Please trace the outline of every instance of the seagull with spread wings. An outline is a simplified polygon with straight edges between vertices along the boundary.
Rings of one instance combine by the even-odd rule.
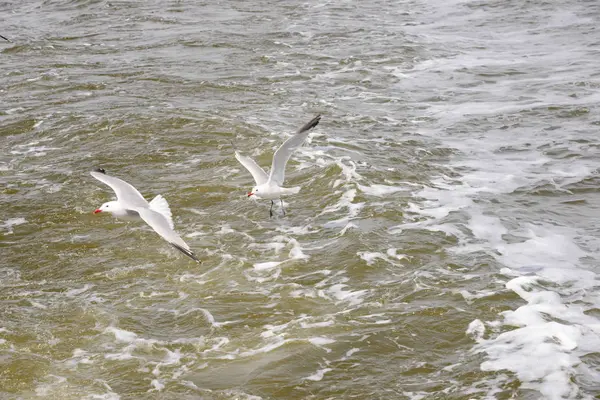
[[[190,248],[174,230],[171,210],[166,200],[159,194],[149,204],[135,187],[120,179],[106,174],[104,169],[100,168],[90,173],[93,177],[112,188],[117,197],[117,201],[111,201],[103,204],[93,212],[96,214],[103,212],[111,213],[114,217],[127,220],[142,220],[148,224],[151,228],[174,247],[190,258],[199,263],[200,261]]]
[[[284,142],[274,153],[269,175],[251,158],[240,154],[234,146],[236,159],[249,171],[255,180],[256,186],[248,193],[248,197],[254,196],[255,198],[271,200],[270,216],[273,217],[273,204],[275,199],[280,199],[284,216],[283,201],[282,196],[299,193],[300,187],[288,188],[282,187],[285,176],[285,168],[287,163],[293,152],[303,144],[307,138],[310,130],[319,124],[322,115],[318,115],[302,127],[291,137]]]

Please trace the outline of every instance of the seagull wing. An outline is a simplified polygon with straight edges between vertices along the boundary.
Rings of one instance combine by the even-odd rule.
[[[257,186],[264,184],[268,180],[268,176],[264,170],[252,159],[249,157],[241,155],[236,149],[235,152],[235,156],[238,161],[250,172],[253,177],[255,181]]]
[[[169,222],[163,214],[148,208],[144,207],[134,209],[147,224],[164,239],[181,252],[195,261],[199,263],[201,262],[185,242],[170,226]]]
[[[115,193],[119,202],[123,203],[124,207],[129,208],[142,207],[146,207],[150,206],[138,190],[128,183],[118,178],[107,175],[104,173],[92,170],[91,175],[98,180],[111,187]]]
[[[287,140],[278,148],[274,154],[269,180],[282,187],[285,177],[285,167],[291,155],[296,149],[302,145],[308,136],[310,129],[311,129],[318,125],[322,115],[318,115],[301,128],[291,137]]]

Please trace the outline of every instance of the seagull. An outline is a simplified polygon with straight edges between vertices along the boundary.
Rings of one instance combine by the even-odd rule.
[[[126,220],[142,220],[146,223],[165,240],[178,250],[195,261],[199,263],[201,262],[190,249],[190,248],[174,230],[171,210],[166,200],[159,193],[149,204],[144,198],[137,189],[128,183],[118,178],[107,175],[103,168],[99,168],[94,171],[90,172],[93,177],[112,188],[117,197],[117,201],[111,201],[103,204],[93,212],[96,214],[102,212],[110,212],[114,217]]]
[[[240,154],[234,146],[235,154],[236,159],[250,172],[256,182],[256,186],[247,194],[248,197],[255,196],[255,198],[271,200],[270,217],[273,217],[273,205],[275,199],[280,199],[284,217],[286,212],[283,207],[283,200],[280,198],[285,195],[295,194],[299,192],[300,187],[286,188],[282,187],[285,176],[285,167],[291,155],[296,149],[302,145],[308,136],[310,130],[319,124],[322,115],[318,115],[301,128],[290,138],[283,143],[274,153],[271,169],[269,175],[253,160],[249,157]]]
[[[7,38],[1,35],[0,34],[0,38],[1,38],[9,42],[11,41]]]

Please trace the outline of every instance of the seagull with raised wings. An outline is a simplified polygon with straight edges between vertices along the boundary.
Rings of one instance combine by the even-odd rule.
[[[111,213],[114,217],[127,220],[142,220],[148,224],[151,228],[174,247],[190,258],[199,263],[200,261],[188,246],[174,230],[171,210],[166,200],[159,193],[149,204],[136,188],[121,179],[107,175],[104,169],[100,168],[90,173],[93,177],[112,188],[117,197],[117,201],[111,201],[103,204],[93,212],[96,213],[107,212]]]
[[[240,154],[234,146],[236,159],[250,172],[256,182],[256,186],[248,193],[248,197],[255,196],[255,198],[271,200],[270,216],[273,217],[273,205],[275,199],[280,199],[283,212],[285,216],[285,211],[283,207],[283,201],[280,197],[300,192],[300,187],[286,188],[282,187],[285,176],[285,168],[287,163],[293,152],[303,144],[307,138],[311,129],[318,125],[322,115],[318,115],[301,128],[291,137],[284,142],[274,153],[269,175],[251,158]]]

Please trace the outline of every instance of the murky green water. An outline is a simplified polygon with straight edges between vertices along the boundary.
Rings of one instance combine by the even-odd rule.
[[[0,398],[13,399],[483,399],[597,398],[600,393],[598,262],[598,124],[598,6],[589,2],[554,4],[455,1],[297,2],[78,1],[0,2],[1,33],[12,41],[0,43],[0,364]],[[161,193],[170,203],[177,230],[203,261],[200,266],[185,258],[142,223],[124,223],[91,212],[114,195],[88,173],[99,166],[136,186],[148,200]],[[319,112],[324,115],[307,145],[295,153],[287,167],[287,186],[303,186],[299,194],[286,199],[287,216],[268,217],[269,202],[247,199],[253,178],[234,158],[230,141],[265,167],[281,141]]]

